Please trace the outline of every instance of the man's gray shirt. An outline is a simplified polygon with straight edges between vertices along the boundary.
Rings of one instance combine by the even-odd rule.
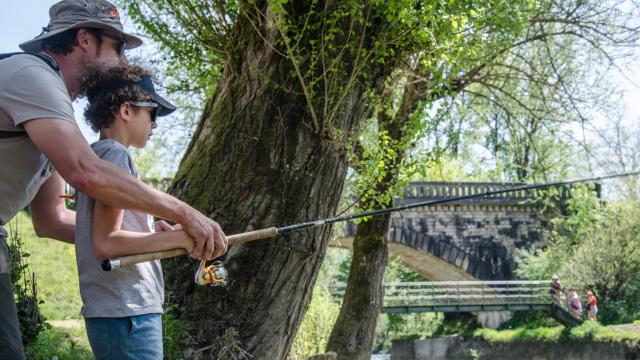
[[[102,270],[100,261],[95,257],[91,239],[93,215],[95,201],[82,193],[78,193],[76,200],[76,255],[80,284],[80,291],[83,302],[82,313],[84,317],[119,317],[132,316],[153,313],[161,313],[164,297],[162,273],[159,260],[124,267],[107,272]],[[112,163],[124,169],[137,177],[138,174],[130,152],[121,144],[112,140],[101,140],[91,146],[99,157]],[[153,232],[153,222],[149,215],[141,212],[125,210],[121,230],[141,232]]]
[[[71,98],[62,77],[42,60],[34,56],[21,54],[9,57],[0,61],[0,131],[24,131],[23,123],[32,119],[47,118],[67,121],[77,126],[75,121]],[[47,180],[54,169],[48,160],[33,143],[28,136],[0,139],[0,228],[30,203],[43,183]],[[0,262],[6,257],[5,246],[0,246]],[[6,269],[0,264],[0,274]],[[66,139],[56,139],[62,142]],[[4,241],[0,235],[0,242]]]

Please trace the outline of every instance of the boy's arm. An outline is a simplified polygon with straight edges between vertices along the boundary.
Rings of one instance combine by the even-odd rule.
[[[182,248],[190,252],[194,245],[194,241],[186,232],[179,230],[143,233],[120,230],[123,218],[124,211],[96,201],[94,206],[91,238],[95,257],[99,260],[102,260],[115,257]]]
[[[142,211],[180,223],[187,232],[196,239],[196,245],[190,254],[192,257],[210,259],[223,255],[227,248],[227,240],[222,230],[218,224],[178,199],[149,187],[121,169],[106,161],[99,159],[89,146],[76,125],[64,120],[49,118],[29,120],[23,124],[30,138],[54,165],[62,177],[76,189],[103,203],[116,207]]]
[[[40,237],[47,237],[62,241],[69,243],[74,243],[75,231],[75,212],[67,209],[64,200],[60,195],[63,195],[65,190],[64,181],[58,173],[54,172],[40,188],[36,195],[30,204],[30,211],[35,232]]]

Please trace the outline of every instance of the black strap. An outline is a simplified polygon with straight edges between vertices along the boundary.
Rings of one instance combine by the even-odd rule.
[[[11,53],[4,53],[0,54],[0,60],[2,60],[10,57],[16,55],[22,55],[24,54],[34,56],[40,59],[44,62],[52,69],[56,72],[59,72],[59,68],[55,61],[50,57],[47,55],[43,53],[38,53],[18,52],[15,52]]]
[[[28,134],[24,131],[0,131],[0,139],[14,138],[19,137],[25,136]]]
[[[42,53],[12,52],[14,53],[6,53],[0,54],[0,60],[8,58],[15,55],[22,55],[24,54],[34,56],[40,59],[48,65],[52,69],[56,72],[59,72],[59,67],[52,58]],[[25,136],[27,135],[25,131],[0,131],[0,139],[12,138]]]

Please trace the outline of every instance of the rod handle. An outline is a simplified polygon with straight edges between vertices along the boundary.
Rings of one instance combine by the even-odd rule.
[[[104,271],[110,271],[121,267],[149,261],[173,257],[185,254],[187,253],[185,249],[173,249],[163,251],[141,254],[120,257],[115,259],[107,259],[102,262],[102,267]],[[231,245],[242,244],[251,241],[275,237],[278,233],[277,227],[271,227],[263,229],[227,236],[228,244]]]

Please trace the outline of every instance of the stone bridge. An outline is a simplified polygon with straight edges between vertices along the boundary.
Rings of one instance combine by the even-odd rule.
[[[447,280],[508,280],[514,278],[515,256],[520,249],[538,248],[545,245],[549,235],[549,225],[541,211],[541,206],[535,202],[536,190],[513,192],[425,207],[421,207],[392,214],[389,238],[390,257],[398,257],[402,262],[432,281]],[[404,190],[404,198],[394,201],[396,205],[470,195],[524,185],[515,183],[467,183],[413,182]],[[355,223],[348,223],[337,238],[340,246],[351,247],[356,228]]]

